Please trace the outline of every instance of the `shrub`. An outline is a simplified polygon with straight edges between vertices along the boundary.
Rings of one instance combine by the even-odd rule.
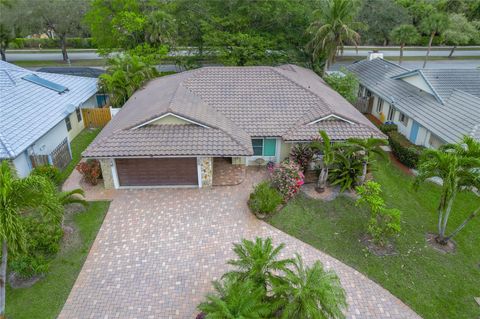
[[[279,191],[272,187],[268,182],[264,181],[257,185],[254,190],[250,195],[248,203],[249,207],[252,212],[266,214],[272,213],[278,206],[282,201],[282,196]]]
[[[96,185],[98,184],[98,180],[102,178],[102,174],[99,160],[89,159],[88,160],[84,162],[80,162],[76,167],[77,171],[79,171],[87,182],[92,185]]]
[[[356,188],[357,192],[360,197],[357,201],[357,205],[364,205],[368,207],[371,214],[367,230],[377,244],[384,245],[387,241],[387,240],[401,231],[401,226],[400,222],[401,216],[401,212],[397,209],[390,209],[386,207],[384,200],[381,196],[381,188],[380,184],[373,181],[368,181],[363,185]]]
[[[330,87],[336,91],[351,103],[355,103],[357,99],[357,95],[359,84],[357,77],[353,73],[349,72],[344,68],[341,69],[343,74],[336,73],[332,73],[323,77],[325,81]]]
[[[363,168],[363,163],[361,159],[352,153],[348,153],[343,150],[341,150],[335,154],[335,159],[332,167],[329,171],[329,175],[328,178],[331,185],[339,185],[342,192],[348,189],[352,189],[356,184],[359,178],[362,174]]]
[[[424,147],[413,144],[406,138],[401,134],[394,131],[388,132],[390,147],[391,145],[392,152],[399,161],[405,165],[410,168],[415,168],[418,163],[420,155]]]
[[[49,262],[44,256],[40,255],[20,255],[10,261],[9,266],[10,270],[14,271],[17,275],[21,278],[27,279],[39,274],[47,272],[49,267]]]
[[[388,134],[390,132],[397,132],[398,130],[398,126],[395,124],[383,124],[379,125],[379,128],[383,133]]]
[[[314,155],[314,153],[310,145],[303,143],[299,143],[301,144],[295,144],[292,148],[290,152],[290,158],[301,167],[303,172],[307,171],[308,165],[312,160]]]
[[[288,200],[297,194],[299,189],[304,182],[304,175],[301,170],[300,166],[296,163],[292,161],[286,160],[279,165],[279,167],[275,168],[271,176],[272,184],[282,195],[284,200]]]
[[[58,186],[60,184],[61,180],[61,174],[58,168],[54,166],[50,165],[42,165],[44,166],[39,166],[33,169],[31,173],[31,175],[40,176],[44,177],[48,179]]]

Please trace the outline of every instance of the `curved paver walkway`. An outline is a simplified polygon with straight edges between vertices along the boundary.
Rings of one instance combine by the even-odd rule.
[[[227,269],[226,260],[233,257],[231,244],[243,237],[252,239],[257,236],[271,236],[276,243],[284,242],[287,246],[282,255],[290,257],[297,251],[309,262],[319,259],[327,268],[332,269],[338,274],[347,293],[349,307],[348,318],[419,318],[414,312],[387,291],[358,272],[324,253],[258,220],[249,213],[246,203],[252,184],[260,179],[258,172],[248,171],[245,182],[237,186],[206,189],[159,189],[118,191],[80,274],[59,317],[66,318],[195,318],[196,306],[212,288],[211,281],[219,278]]]

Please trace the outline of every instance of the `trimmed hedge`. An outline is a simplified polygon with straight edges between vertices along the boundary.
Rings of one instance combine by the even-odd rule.
[[[43,49],[56,49],[60,48],[60,43],[58,38],[56,39],[44,38],[46,39],[32,38],[17,38],[11,42],[9,46],[10,49],[21,49],[25,48],[36,49],[42,48]],[[67,38],[66,42],[67,48],[81,48],[85,49],[96,48],[96,47],[93,43],[92,38]]]
[[[378,127],[383,133],[388,134],[388,133],[393,131],[397,132],[398,130],[398,126],[395,124],[381,124],[383,125],[379,125]]]
[[[424,147],[413,144],[405,137],[401,134],[395,131],[391,131],[387,133],[389,142],[392,152],[399,161],[405,165],[410,168],[415,168],[418,163],[420,155]]]

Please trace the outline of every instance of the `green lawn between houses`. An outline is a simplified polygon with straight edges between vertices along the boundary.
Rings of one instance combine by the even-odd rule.
[[[101,129],[95,128],[86,128],[78,134],[71,142],[72,160],[65,169],[61,172],[61,176],[62,182],[66,180],[70,175],[78,163],[81,159],[81,154],[86,148],[93,140],[97,136]]]
[[[379,170],[373,173],[377,181],[381,183],[388,206],[399,208],[402,212],[402,235],[395,241],[400,255],[387,257],[377,257],[369,253],[359,240],[365,232],[368,215],[366,211],[355,206],[354,200],[342,197],[330,202],[317,201],[300,196],[289,203],[282,211],[271,217],[269,221],[272,225],[333,256],[363,273],[387,289],[402,300],[424,318],[480,318],[480,307],[473,299],[480,296],[480,218],[473,219],[455,239],[458,245],[456,253],[444,255],[435,251],[425,244],[425,234],[436,230],[436,216],[435,211],[439,198],[439,187],[430,183],[423,185],[416,193],[412,188],[413,177],[408,176],[390,163],[382,161],[377,164]],[[467,214],[480,204],[480,199],[472,193],[463,193],[458,196],[449,222],[452,228],[460,223]]]
[[[65,221],[67,225],[75,227],[77,236],[73,236],[68,245],[63,247],[50,265],[50,269],[44,278],[29,288],[13,289],[8,286],[7,290],[6,305],[6,312],[7,318],[20,319],[43,318],[41,319],[56,318],[61,310],[80,271],[87,256],[91,246],[102,223],[109,206],[109,202],[103,201],[98,201],[94,202],[90,202],[88,208],[82,212],[70,214],[66,214]]]

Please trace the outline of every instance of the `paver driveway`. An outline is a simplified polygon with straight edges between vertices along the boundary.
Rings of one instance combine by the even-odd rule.
[[[387,291],[356,271],[333,258],[253,217],[248,211],[246,201],[252,185],[259,179],[259,174],[248,170],[245,182],[237,186],[206,189],[157,189],[120,191],[113,202],[88,257],[59,318],[194,318],[197,313],[196,306],[211,289],[211,281],[219,278],[227,269],[225,262],[232,257],[232,244],[243,237],[252,239],[257,236],[271,236],[276,243],[285,242],[284,256],[290,257],[297,251],[309,262],[318,259],[328,268],[334,268],[347,292],[349,307],[348,318],[419,318],[414,312]]]

